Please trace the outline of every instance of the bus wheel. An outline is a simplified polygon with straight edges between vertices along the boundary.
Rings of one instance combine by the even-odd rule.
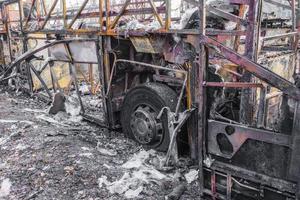
[[[130,90],[127,94],[124,100],[121,113],[121,122],[124,133],[129,137],[133,139],[144,146],[148,148],[152,148],[161,151],[167,151],[170,140],[168,129],[167,116],[164,114],[161,119],[157,119],[157,116],[163,107],[168,106],[174,112],[176,107],[177,101],[177,94],[171,88],[166,85],[158,83],[147,83],[136,87]]]

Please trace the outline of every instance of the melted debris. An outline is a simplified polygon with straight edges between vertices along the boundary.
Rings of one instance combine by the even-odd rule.
[[[162,165],[165,154],[150,150],[145,150],[133,141],[124,137],[121,133],[111,132],[82,120],[72,120],[77,117],[76,112],[60,112],[55,115],[47,114],[46,108],[50,106],[36,99],[31,99],[22,94],[4,90],[0,87],[0,106],[1,112],[0,121],[0,199],[6,200],[31,199],[86,199],[90,200],[105,199],[168,199],[175,194],[180,194],[174,199],[198,199],[198,182],[194,181],[190,184],[192,177],[185,179],[191,173],[187,165],[165,169]]]

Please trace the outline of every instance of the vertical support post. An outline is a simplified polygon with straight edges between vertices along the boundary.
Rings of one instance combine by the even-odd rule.
[[[94,84],[93,69],[93,64],[89,64],[89,68],[88,66],[89,70],[89,81],[91,85],[91,90],[93,95],[95,93],[94,88]]]
[[[171,0],[165,0],[166,6],[165,22],[165,28],[167,32],[170,28],[171,24]]]
[[[10,34],[9,27],[9,17],[8,6],[6,4],[2,4],[2,8],[1,9],[2,13],[3,21],[4,24],[7,37],[8,48],[9,50],[10,61],[11,63],[14,59],[12,54]]]
[[[238,52],[240,43],[240,38],[241,38],[238,34],[236,37],[235,35],[234,43],[234,47],[233,49]],[[245,13],[246,7],[246,6],[242,4],[243,5],[239,5],[239,14],[238,16],[242,18],[243,18]],[[236,28],[236,30],[241,30],[241,24],[242,23],[238,22]]]
[[[99,18],[100,32],[104,31],[103,30],[103,0],[99,0]]]
[[[294,117],[292,136],[292,148],[289,165],[289,169],[288,174],[290,179],[297,181],[297,188],[296,199],[299,200],[300,198],[300,169],[299,165],[300,159],[300,101],[296,102]],[[292,0],[292,4],[293,8],[292,9],[294,15],[295,13],[294,20],[293,28],[299,32],[300,32],[300,0],[297,0],[298,5],[298,9],[296,9],[296,1]],[[299,36],[298,34],[295,38],[294,44],[295,48],[295,72],[299,74],[300,72],[299,63],[300,65],[299,57],[299,53],[297,49],[299,41]]]
[[[212,170],[211,173],[211,188],[212,200],[216,200],[216,174],[214,170]]]
[[[190,117],[191,118],[187,121],[188,135],[188,140],[190,148],[190,156],[192,160],[196,161],[198,157],[197,146],[197,133],[198,135],[197,128],[197,112],[193,112]],[[197,68],[196,70],[196,65],[191,63],[188,63],[188,77],[186,91],[187,89],[187,108],[189,109],[197,107],[195,104],[196,100],[195,94],[196,88],[195,90],[196,84],[196,74]]]
[[[66,18],[67,13],[66,0],[62,0],[63,15],[63,21],[65,30],[67,27],[67,16]]]
[[[23,6],[22,1],[18,1],[19,17],[20,28],[22,41],[23,47],[23,53],[24,53],[28,50],[27,41],[27,36],[24,32],[23,25]],[[30,67],[27,63],[26,65],[27,81],[28,81],[29,89],[32,94],[33,91],[33,83],[31,71]]]
[[[110,61],[109,51],[111,50],[111,40],[110,36],[105,36],[104,47],[103,53],[104,52],[103,58],[104,62],[104,66],[105,84],[107,86],[110,79],[111,68]],[[109,127],[113,127],[115,123],[114,120],[114,118],[112,104],[111,100],[112,100],[111,96],[111,92],[107,97],[106,95],[107,106],[107,110]],[[108,89],[109,88],[105,89],[108,90]]]
[[[300,0],[298,0],[298,8],[296,12],[296,28],[298,31],[299,33],[300,31]]]
[[[249,0],[248,21],[249,23],[247,27],[246,43],[245,48],[246,50],[245,55],[250,59],[254,61],[256,61],[257,57],[256,53],[258,49],[259,33],[258,34],[260,25],[259,22],[261,17],[259,12],[258,9],[260,9],[261,5],[261,0],[251,0],[250,2]],[[244,89],[242,90],[240,107],[241,107],[240,112],[240,122],[246,124],[252,124],[254,111],[253,109],[254,99],[252,95],[252,90],[253,89],[249,88],[248,89]],[[252,77],[251,73],[246,71],[241,79],[242,82],[250,82],[252,81]],[[257,38],[257,40],[254,39]]]
[[[199,42],[199,46],[196,50],[197,51],[195,64],[197,68],[196,75],[196,84],[195,91],[196,103],[198,108],[197,117],[198,141],[198,150],[199,168],[199,172],[198,176],[199,178],[200,196],[203,196],[204,185],[203,164],[204,157],[206,156],[205,141],[207,115],[206,110],[206,90],[203,84],[206,79],[207,52],[203,43]],[[206,13],[205,0],[199,0],[199,5],[198,3],[199,11],[200,22],[199,31],[200,35],[199,41],[201,37],[205,35],[206,17]]]
[[[294,42],[295,58],[295,73],[298,74],[300,73],[300,57],[298,47],[299,42],[300,38],[299,34],[297,35],[296,34]],[[294,23],[293,27],[298,33],[300,32],[300,0],[297,1],[298,5],[297,10],[296,7],[296,0],[292,6],[294,6],[293,10],[295,10],[294,12],[295,16],[295,25]]]
[[[265,112],[266,108],[265,110],[266,102],[266,90],[265,88],[261,88],[260,90],[259,105],[257,113],[257,127],[259,128],[264,127],[265,121],[265,114],[266,114]]]
[[[96,42],[97,60],[98,62],[99,78],[100,83],[101,87],[101,95],[103,99],[103,108],[105,119],[104,123],[105,123],[106,126],[109,126],[109,117],[107,108],[107,104],[108,102],[106,96],[105,98],[106,93],[107,85],[105,81],[105,75],[103,61],[104,60],[103,57],[104,54],[103,49],[103,36],[100,36],[99,39],[100,40]]]
[[[111,25],[110,20],[110,13],[111,15],[110,10],[110,0],[105,0],[105,7],[106,21],[106,31],[109,31],[110,23]]]
[[[297,182],[298,187],[297,190],[296,199],[300,199],[300,165],[299,167],[300,159],[300,105],[299,100],[296,104],[295,109],[293,126],[292,137],[291,156],[290,155],[289,169],[288,173],[289,179],[290,179]]]
[[[232,178],[231,174],[227,174],[227,182],[226,186],[227,184],[226,194],[226,198],[227,200],[231,200],[232,186]]]

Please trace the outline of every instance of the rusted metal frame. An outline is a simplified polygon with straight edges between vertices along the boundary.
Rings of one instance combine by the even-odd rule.
[[[11,43],[11,32],[9,30],[9,13],[7,9],[8,9],[8,6],[6,6],[10,4],[3,3],[1,8],[3,19],[4,24],[6,32],[7,39],[8,43],[8,47],[9,51],[10,59],[12,62],[14,59],[12,54]]]
[[[211,13],[226,19],[234,22],[239,23],[243,25],[247,25],[247,20],[245,20],[241,17],[224,11],[220,9],[210,5],[208,5],[207,8],[207,10]]]
[[[212,36],[225,35],[231,36],[238,35],[246,35],[247,31],[239,30],[226,30],[210,29],[206,29],[206,35]],[[200,35],[199,30],[191,29],[185,29],[181,30],[169,30],[168,33],[180,34],[191,35]],[[158,32],[159,34],[159,31],[155,31],[153,32]]]
[[[165,18],[165,30],[168,31],[170,29],[171,25],[171,0],[165,0],[166,9]]]
[[[128,9],[124,11],[123,16],[128,15],[132,15],[149,14],[153,14],[153,12],[152,8],[143,8],[139,9]],[[94,12],[81,13],[81,15],[76,19],[89,18],[98,18],[99,16],[99,11],[92,11]],[[63,14],[59,14],[61,15],[51,16],[52,21],[53,20],[58,20],[63,18]],[[165,8],[157,8],[158,13],[163,13],[165,12]],[[67,14],[66,17],[66,19],[73,19],[74,15]],[[117,13],[111,13],[110,12],[109,17],[117,16]],[[40,21],[44,21],[43,17],[42,19],[41,17]]]
[[[148,0],[153,10],[153,12],[154,16],[155,16],[162,27],[163,27],[163,21],[157,10],[155,5],[153,1],[154,0]]]
[[[43,46],[37,48],[32,50],[28,51],[22,55],[17,58],[17,59],[10,63],[10,64],[5,71],[1,74],[0,75],[0,79],[4,76],[14,67],[21,63],[22,61],[27,60],[32,57],[32,56],[40,51],[56,45],[59,44],[74,42],[94,41],[96,40],[91,38],[88,38],[84,39],[72,39],[58,40],[51,43],[48,43]]]
[[[23,53],[24,53],[28,50],[27,41],[28,38],[24,31],[23,22],[24,15],[23,10],[23,4],[22,2],[24,1],[18,1],[19,15],[20,30],[22,35],[21,34],[21,38],[23,43]]]
[[[105,98],[105,97],[107,86],[104,75],[105,74],[104,70],[103,59],[103,45],[102,47],[103,41],[103,36],[99,36],[98,39],[99,39],[96,43],[96,48],[98,65],[99,75],[99,79],[101,86],[101,94],[103,101],[103,110],[105,118],[105,119],[104,123],[106,127],[109,127],[109,118],[107,102],[107,98]]]
[[[264,127],[265,121],[266,110],[267,104],[266,96],[267,90],[265,87],[262,87],[260,91],[259,102],[257,114],[257,123],[256,123],[258,128],[260,128]]]
[[[188,141],[190,148],[190,155],[191,159],[197,163],[198,155],[198,147],[197,138],[198,134],[197,123],[197,113],[196,115],[197,109],[196,112],[192,113],[189,120],[187,122],[187,127]],[[197,107],[196,102],[196,94],[195,96],[197,82],[196,77],[197,79],[197,69],[198,71],[196,64],[190,63],[188,64],[189,68],[188,74],[187,95],[188,107],[189,109]]]
[[[27,27],[30,20],[31,19],[31,15],[33,11],[35,6],[36,0],[32,0],[31,6],[30,9],[29,14],[25,22],[24,28],[26,28]]]
[[[279,39],[283,38],[292,37],[299,35],[300,33],[299,33],[295,31],[296,32],[291,32],[287,33],[274,35],[270,36],[267,36],[260,39],[264,41]]]
[[[252,0],[254,1],[250,1],[248,12],[248,19],[247,32],[245,44],[245,48],[246,50],[245,55],[250,59],[254,61],[256,61],[256,50],[258,44],[255,38],[258,38],[258,26],[257,21],[261,17],[257,15],[259,14],[258,10],[261,5],[261,0]],[[243,89],[241,92],[240,110],[239,114],[240,118],[239,120],[241,123],[248,124],[252,124],[253,120],[254,107],[253,109],[254,101],[253,94],[250,89]],[[241,79],[242,82],[249,82],[253,81],[251,73],[245,71],[242,78]]]
[[[53,2],[47,15],[45,18],[44,22],[43,23],[39,29],[44,29],[44,28],[48,21],[51,17],[51,15],[56,6],[58,2],[58,0],[54,0],[54,2]]]
[[[207,114],[206,106],[207,102],[206,89],[203,84],[206,80],[207,73],[208,57],[208,51],[204,45],[204,43],[200,43],[196,46],[196,50],[195,67],[197,67],[196,72],[196,81],[195,94],[196,100],[195,98],[195,103],[198,109],[196,113],[197,125],[196,123],[197,128],[196,128],[198,135],[198,141],[197,139],[198,147],[198,167],[199,165],[198,176],[200,193],[200,197],[204,196],[203,195],[204,183],[204,179],[203,162],[207,155],[206,146],[206,136]],[[199,0],[198,4],[197,4],[199,12],[199,17],[200,21],[199,28],[200,37],[204,37],[206,34],[205,28],[206,28],[206,0]]]
[[[105,7],[106,21],[106,31],[109,31],[109,27],[111,26],[110,23],[111,25],[111,20],[110,16],[111,12],[111,7],[110,2],[109,0],[105,0]]]
[[[109,35],[114,36],[119,35],[123,36],[124,35],[128,35],[128,31],[118,31],[118,33],[114,33],[112,32],[106,33],[100,30],[91,30],[83,29],[77,30],[67,29],[63,30],[59,30],[43,29],[45,30],[33,31],[26,31],[26,33],[31,34],[29,33],[40,34],[46,34],[44,33],[51,34],[64,34],[75,35],[88,34]],[[205,31],[208,33],[205,35],[213,36],[222,35],[226,36],[245,35],[247,31],[240,30],[238,31],[232,30],[234,31],[222,30],[212,30],[210,29]],[[163,30],[159,30],[151,31],[152,33],[157,34],[166,34],[170,33],[186,35],[197,35],[200,33],[199,32],[195,30],[191,30],[187,29],[188,30],[171,30],[167,31]],[[130,35],[133,36],[144,36],[150,33],[149,32],[143,31],[136,31],[132,30],[134,31],[129,31]],[[51,19],[54,18],[55,17],[51,17]]]
[[[297,8],[296,4],[296,0],[291,0],[292,10],[292,21],[293,25],[292,26],[292,30],[297,32],[300,33],[300,9],[298,9]],[[293,42],[292,47],[295,53],[296,60],[298,59],[298,52],[300,35],[298,34],[299,35],[295,35],[294,39],[293,37]],[[295,64],[295,71],[297,74],[297,68],[298,68],[297,64],[300,64],[296,61]],[[300,1],[298,0],[298,7],[300,8]]]
[[[274,132],[255,128],[250,128],[246,126],[242,125],[222,122],[213,120],[208,120],[208,149],[209,153],[229,159],[231,159],[240,149],[246,141],[250,139],[286,147],[290,148],[292,141],[292,137],[284,133],[278,133],[274,134]],[[233,151],[229,153],[223,153],[221,150],[217,141],[217,136],[222,133],[228,140],[232,145]],[[227,131],[227,127],[233,128],[234,132],[232,133]]]
[[[27,42],[27,37],[25,33],[24,34],[23,23],[23,10],[22,1],[18,1],[19,17],[19,21],[21,34],[21,38],[23,46],[23,48],[22,50],[24,54],[28,49]],[[32,76],[30,69],[30,67],[27,63],[26,66],[27,79],[28,83],[30,92],[33,93],[33,89],[34,85],[33,83]],[[50,95],[49,97],[51,97]]]
[[[235,82],[204,82],[203,85],[207,87],[218,87],[235,88],[263,88],[263,85],[258,83],[251,83]]]
[[[110,25],[108,27],[109,30],[114,28],[117,24],[119,20],[125,11],[131,1],[132,0],[126,0],[126,1],[121,9],[118,13],[118,14],[114,19]],[[106,15],[109,15],[109,13],[106,13]]]
[[[262,45],[260,37],[261,37],[261,24],[262,16],[263,0],[258,0],[257,3],[257,14],[255,22],[256,24],[256,28],[254,32],[256,36],[256,40],[254,41],[255,53],[253,57],[253,60],[256,62],[258,60],[259,54],[261,50]],[[256,127],[258,127],[260,128],[264,126],[266,102],[265,95],[266,97],[266,89],[265,87],[261,87],[259,99],[258,104],[257,118]]]
[[[187,78],[188,76],[187,80],[186,89],[186,94],[187,108],[190,109],[192,108],[192,103],[191,88],[191,69],[192,67],[190,62],[189,62],[185,64],[186,69],[188,69],[187,72]]]
[[[37,71],[33,66],[29,65],[31,70],[32,70],[32,71],[36,76],[39,80],[43,86],[43,87],[46,91],[49,97],[52,98],[52,95],[48,87],[47,86],[47,85],[43,79]]]
[[[292,141],[292,146],[291,144],[292,151],[289,159],[288,176],[291,179],[298,182],[298,189],[297,194],[299,199],[300,195],[300,181],[299,183],[300,177],[300,169],[299,165],[300,159],[300,115],[300,105],[299,101],[295,103],[294,116],[293,120]]]
[[[217,196],[216,183],[216,175],[215,170],[211,170],[211,175],[210,180],[211,178],[211,184],[210,182],[211,186],[211,192],[212,200],[216,200]]]
[[[151,8],[141,8],[139,9],[126,9],[123,14],[124,15],[134,15],[149,14],[153,14],[153,9]],[[156,7],[157,12],[160,13],[164,13],[166,12],[166,8],[164,7]],[[116,14],[111,14],[111,16],[113,16]]]
[[[27,34],[53,34],[70,35],[96,35],[101,35],[102,33],[97,30],[78,29],[74,30],[70,29],[60,30],[46,29],[42,29],[44,30],[32,31],[26,31]]]
[[[216,193],[215,196],[218,200],[227,200],[226,196],[219,193]],[[204,189],[203,192],[204,193],[208,195],[213,196],[213,194],[211,190],[209,189]]]
[[[64,43],[65,48],[67,52],[69,58],[71,62],[70,64],[70,68],[71,70],[72,76],[76,90],[77,95],[81,106],[81,114],[84,114],[85,112],[84,106],[82,101],[80,93],[78,84],[77,71],[75,66],[74,63],[73,55],[72,55],[69,45],[69,43]]]
[[[176,85],[180,84],[181,85],[183,84],[183,80],[179,78],[176,78],[165,75],[161,75],[155,74],[153,76],[153,80],[160,82],[164,82]]]
[[[62,4],[63,18],[64,28],[67,28],[67,9],[66,0],[61,0]]]
[[[232,187],[232,182],[234,182],[239,185],[242,186],[245,184],[242,184],[237,180],[229,173],[213,170],[209,168],[204,168],[204,170],[210,173],[213,171],[214,171],[217,176],[218,178],[218,176],[226,178],[227,179],[226,183],[227,181],[226,197],[220,194],[216,193],[217,198],[220,199],[229,200],[231,199],[231,195],[229,198],[228,193],[233,193],[231,192],[240,193],[240,191],[236,190],[233,188]],[[256,187],[247,186],[248,189],[258,192],[260,192],[261,189],[255,188]],[[206,189],[206,193],[212,195],[211,191],[208,192]],[[230,187],[227,186],[230,185]],[[268,190],[270,188],[269,186]]]
[[[145,1],[140,1],[136,2],[134,1],[129,4],[131,5],[144,4],[148,3],[148,0],[143,0]],[[112,7],[115,8],[119,8],[123,6],[125,4],[121,3],[117,3],[119,4],[113,4]],[[165,0],[163,0],[153,0],[153,2],[161,2]]]
[[[73,25],[78,18],[81,14],[81,13],[86,6],[89,0],[85,0],[74,17],[71,21],[70,24],[69,23],[67,27],[70,29],[71,29]]]
[[[99,20],[100,30],[102,33],[103,29],[103,0],[99,0]]]
[[[150,16],[145,19],[145,21],[146,21],[150,20],[153,16],[153,14],[150,15]],[[163,7],[165,4],[165,2],[162,2],[161,6],[160,4],[158,8],[163,8]],[[158,10],[156,7],[154,8],[157,10]],[[156,1],[151,0],[154,2]],[[158,2],[159,2],[159,1],[158,0]]]
[[[202,39],[208,44],[212,45],[217,47],[220,52],[225,58],[234,63],[237,64],[254,75],[258,78],[274,87],[278,88],[279,89],[284,93],[288,95],[292,98],[300,100],[300,89],[296,88],[294,84],[288,81],[270,70],[244,56],[237,53],[231,49],[227,47],[213,39],[206,36],[205,35]]]
[[[291,193],[295,193],[296,191],[297,186],[295,183],[281,179],[272,177],[259,173],[226,163],[218,161],[214,161],[211,167],[213,169],[218,171],[222,171],[224,173],[230,173],[232,176],[245,179],[247,180],[274,188],[278,189],[278,190],[287,192]]]
[[[88,67],[89,75],[89,79],[88,77],[91,87],[91,92],[94,96],[95,93],[94,86],[94,79],[93,70],[94,72],[93,68],[93,64],[89,64]]]
[[[297,31],[296,24],[296,11],[297,13],[296,8],[296,0],[291,0],[290,2],[291,6],[292,16],[292,31],[295,32]],[[293,44],[295,41],[297,36],[295,35],[293,39]],[[296,45],[292,44],[294,47],[295,49],[295,46]]]
[[[103,58],[104,79],[106,88],[106,94],[109,89],[109,82],[111,74],[111,62],[109,54],[112,50],[111,43],[111,37],[109,36],[103,36],[104,39],[103,44],[102,50],[103,54],[102,58]],[[104,96],[107,103],[107,107],[108,125],[111,129],[112,128],[116,126],[115,120],[115,116],[113,111],[113,104],[112,100],[113,100],[111,93],[110,95]],[[110,5],[109,1],[105,1],[108,3],[109,8],[110,10]]]

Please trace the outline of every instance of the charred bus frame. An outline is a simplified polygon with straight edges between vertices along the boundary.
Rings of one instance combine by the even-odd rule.
[[[239,15],[234,15],[212,6],[206,5],[204,0],[184,0],[199,9],[200,25],[198,30],[171,30],[171,0],[161,1],[161,5],[157,7],[154,0],[148,0],[150,7],[141,9],[128,9],[132,1],[126,0],[117,13],[112,12],[109,0],[99,0],[99,8],[87,13],[82,13],[89,0],[84,0],[81,6],[76,10],[74,14],[70,14],[66,5],[66,0],[54,0],[49,10],[46,9],[44,0],[32,0],[29,14],[25,19],[21,1],[14,0],[1,2],[1,19],[3,26],[2,33],[10,37],[9,23],[19,23],[21,28],[21,39],[24,43],[24,52],[27,51],[27,39],[36,38],[35,34],[70,36],[77,35],[97,35],[97,39],[82,39],[82,41],[94,41],[96,45],[101,84],[103,85],[102,94],[105,98],[104,105],[107,122],[103,125],[113,128],[117,126],[113,111],[117,107],[121,107],[123,99],[114,102],[110,94],[111,80],[113,71],[110,53],[112,37],[134,37],[163,36],[182,35],[196,50],[196,55],[190,70],[188,84],[186,79],[180,82],[186,90],[190,113],[175,122],[185,122],[189,116],[188,133],[191,158],[198,161],[199,171],[200,192],[201,196],[209,195],[213,199],[232,199],[234,195],[244,190],[251,196],[252,192],[259,194],[256,198],[265,198],[265,190],[283,195],[285,199],[300,199],[300,110],[299,106],[300,94],[300,89],[293,83],[274,73],[257,62],[259,52],[262,48],[265,41],[274,40],[280,38],[288,38],[292,41],[287,48],[295,57],[296,74],[299,70],[300,1],[290,0],[289,5],[270,0],[263,0],[285,8],[292,9],[292,27],[291,32],[272,36],[261,37],[260,29],[262,0],[230,0],[230,3],[238,5],[241,10],[248,6],[247,20]],[[247,169],[239,164],[224,161],[232,158],[248,140],[253,140],[287,148],[287,172],[285,176],[276,176]],[[278,133],[259,128],[265,123],[267,104],[267,91],[265,85],[253,82],[251,77],[255,77],[267,84],[278,89],[286,96],[296,102],[293,119],[292,134]],[[210,119],[207,113],[207,90],[212,87],[231,88],[241,88],[240,117],[241,124],[237,124]],[[208,55],[211,48],[227,60],[237,65],[244,70],[241,82],[211,82],[207,80]],[[158,30],[148,32],[140,30],[121,32],[116,30],[116,26],[123,15],[152,14],[162,27]],[[237,29],[232,31],[222,30],[212,30],[206,29],[206,12],[212,12],[221,17],[237,23]],[[236,48],[232,49],[219,42],[215,36],[235,36],[235,48],[241,36],[245,36],[245,52],[242,56]],[[255,127],[248,127],[252,122],[252,115],[251,88],[260,88],[259,110]],[[79,18],[99,18],[99,26],[96,30],[71,28]],[[34,52],[27,52],[23,56],[13,61],[1,75],[3,79],[12,67],[16,66],[23,60],[30,59]],[[19,7],[19,21],[10,21],[7,6],[17,3]],[[223,152],[218,143],[217,138],[221,133],[232,146],[232,152],[228,153]],[[63,19],[63,28],[59,30],[46,29],[48,21],[55,19]],[[114,62],[134,62],[139,65],[160,70],[168,70],[163,67],[127,60],[118,59]],[[68,45],[74,39],[63,38],[43,47],[44,48],[60,43],[65,44],[68,50]],[[57,16],[53,14],[55,7],[60,1],[63,12]],[[34,21],[38,24],[35,29],[29,29],[29,24]],[[42,79],[30,65],[28,71],[32,70],[39,78],[42,83]],[[174,81],[161,76],[163,82]],[[240,29],[241,25],[247,26],[247,31]],[[70,53],[70,63],[74,62]],[[32,12],[36,12],[36,17],[32,16]],[[187,76],[187,72],[179,71]],[[44,88],[48,91],[47,87],[44,83]]]

